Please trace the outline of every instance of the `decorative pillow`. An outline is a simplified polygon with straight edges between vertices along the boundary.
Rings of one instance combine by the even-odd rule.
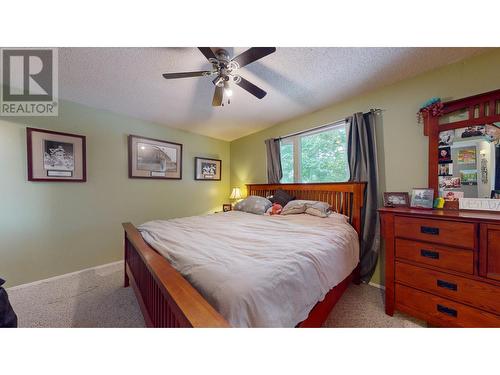
[[[302,200],[293,200],[289,202],[283,207],[281,214],[283,215],[304,213],[305,212],[307,207],[306,206],[307,202],[311,202],[312,201]]]
[[[306,213],[314,216],[323,217],[327,217],[330,213],[330,207],[328,203],[319,201],[303,200],[293,200],[288,203],[283,209],[281,215],[295,214]]]
[[[330,207],[328,203],[319,201],[314,201],[316,202],[307,203],[305,213],[315,216],[322,217],[328,217],[331,212]]]
[[[263,197],[257,196],[250,196],[245,199],[235,204],[233,210],[262,215],[272,206],[272,203],[267,199]]]
[[[289,195],[289,194],[282,190],[276,190],[276,191],[273,196],[269,199],[272,203],[277,203],[284,207],[288,204],[287,203],[295,199],[296,198]]]
[[[279,204],[274,202],[271,208],[270,215],[280,215],[282,211],[283,207]]]

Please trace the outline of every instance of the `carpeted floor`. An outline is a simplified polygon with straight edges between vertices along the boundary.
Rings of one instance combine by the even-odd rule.
[[[11,302],[18,316],[20,327],[144,327],[144,322],[132,289],[122,287],[123,277],[123,264],[114,264],[104,267],[90,270],[30,286],[13,288],[8,290]],[[383,291],[368,285],[351,285],[329,316],[324,327],[422,327],[424,323],[397,313],[393,318],[385,315],[383,307]]]

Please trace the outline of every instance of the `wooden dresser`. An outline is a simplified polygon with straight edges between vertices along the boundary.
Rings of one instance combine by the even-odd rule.
[[[381,232],[385,242],[385,259],[386,313],[391,316],[397,310],[428,322],[431,326],[458,327],[500,327],[500,214],[484,212],[441,210],[423,210],[404,208],[384,208],[379,210],[381,221]]]

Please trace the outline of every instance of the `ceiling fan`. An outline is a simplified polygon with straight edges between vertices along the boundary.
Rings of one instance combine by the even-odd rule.
[[[253,47],[230,60],[228,52],[223,49],[219,49],[214,52],[211,47],[197,47],[212,65],[212,70],[190,72],[174,73],[166,73],[162,76],[167,79],[171,79],[191,77],[216,76],[212,82],[215,86],[215,90],[212,102],[212,106],[224,106],[223,100],[225,95],[227,98],[227,103],[230,104],[230,98],[233,94],[229,83],[232,82],[250,93],[261,100],[267,93],[238,74],[237,70],[276,51],[276,47]]]

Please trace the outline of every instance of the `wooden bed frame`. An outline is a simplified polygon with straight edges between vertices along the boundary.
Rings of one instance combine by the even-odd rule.
[[[125,270],[124,287],[132,286],[135,293],[147,326],[155,327],[229,327],[228,323],[179,272],[174,269],[168,261],[145,242],[137,229],[130,223],[124,223],[123,227],[125,231],[124,244]],[[273,194],[275,190],[280,189],[286,191],[297,199],[317,200],[327,202],[331,205],[332,209],[349,217],[351,224],[359,234],[361,227],[361,211],[363,204],[366,183],[348,182],[342,183],[280,184],[247,184],[247,195],[256,195],[265,197]],[[297,325],[299,327],[319,327],[323,324],[333,307],[340,298],[352,280],[359,284],[359,266],[344,280],[328,292],[323,301],[317,303],[310,313],[307,319]]]

